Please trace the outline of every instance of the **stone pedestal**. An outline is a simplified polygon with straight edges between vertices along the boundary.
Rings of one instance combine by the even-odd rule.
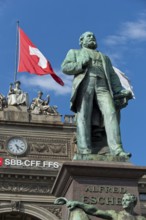
[[[56,197],[65,197],[69,200],[77,200],[89,204],[91,204],[103,210],[107,210],[112,209],[118,211],[122,210],[121,200],[124,194],[127,192],[134,194],[138,197],[138,202],[135,208],[135,212],[140,213],[140,208],[138,188],[138,182],[139,178],[146,174],[146,167],[138,167],[126,162],[114,162],[82,161],[76,161],[74,162],[68,162],[64,163],[58,175],[55,183],[53,187],[52,192]],[[67,219],[68,211],[64,205],[63,210],[63,219],[65,220]],[[101,219],[99,218],[91,217],[91,219]]]
[[[51,123],[53,124],[58,123],[62,124],[61,118],[62,120],[62,115],[56,114],[58,115],[50,115],[32,114],[31,113],[26,106],[16,105],[18,106],[8,106],[8,108],[4,108],[1,112],[0,110],[0,120],[2,121],[21,122],[36,123],[40,124],[40,123],[44,124]]]
[[[23,106],[17,105],[19,106],[8,106],[8,108],[4,108],[3,111],[0,111],[0,120],[5,121],[14,121],[25,122],[29,122],[29,115],[28,111],[27,106]]]
[[[44,124],[48,123],[53,122],[51,123],[61,122],[61,119],[62,115],[39,115],[31,114],[30,120],[31,122],[40,123],[46,123]]]

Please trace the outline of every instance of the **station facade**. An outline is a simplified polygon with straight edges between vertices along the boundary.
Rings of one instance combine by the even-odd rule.
[[[75,148],[75,132],[76,128],[73,115],[65,115],[64,119],[60,114],[55,115],[53,114],[40,115],[31,114],[25,106],[10,106],[0,111],[0,220],[57,220],[62,219],[62,215],[61,206],[54,205],[55,197],[52,195],[51,190],[59,170],[62,164],[67,161],[71,161],[73,157]],[[142,215],[146,216],[146,176],[145,176],[139,180],[139,194],[140,198]]]

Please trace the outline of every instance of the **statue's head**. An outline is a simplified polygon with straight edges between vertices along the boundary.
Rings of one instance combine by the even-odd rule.
[[[122,199],[122,205],[124,209],[129,208],[134,208],[136,206],[137,202],[137,197],[135,195],[128,193],[124,194],[124,195]]]
[[[43,94],[43,92],[42,91],[38,91],[38,97],[40,97],[41,98]]]
[[[21,83],[20,81],[15,81],[15,83],[14,83],[16,87],[20,87]]]
[[[97,48],[97,44],[95,35],[91,32],[86,32],[82,34],[79,39],[79,43],[81,47],[84,47],[92,49],[96,49]]]

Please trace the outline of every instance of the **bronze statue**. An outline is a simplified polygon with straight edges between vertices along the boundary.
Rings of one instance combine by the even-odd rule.
[[[123,88],[118,77],[113,68],[111,62],[109,58],[100,52],[96,50],[97,46],[96,38],[92,32],[84,32],[79,39],[80,43],[81,49],[78,50],[72,49],[68,52],[65,59],[62,64],[62,71],[66,74],[70,75],[74,75],[72,90],[71,101],[71,110],[76,113],[77,119],[77,143],[78,153],[82,155],[88,155],[92,154],[93,149],[92,142],[92,125],[96,118],[94,113],[100,112],[103,118],[107,139],[108,146],[110,150],[110,154],[116,156],[129,158],[131,154],[124,151],[122,144],[119,123],[118,124],[117,114],[114,102],[114,97],[127,97],[131,95],[130,92],[124,89]]]
[[[137,203],[137,199],[135,195],[129,193],[125,193],[122,199],[122,202],[123,210],[119,212],[117,212],[114,210],[100,210],[97,208],[91,205],[85,204],[78,201],[69,201],[65,198],[61,197],[55,200],[54,204],[66,204],[66,205],[71,212],[70,219],[68,220],[77,220],[75,219],[82,220],[89,220],[88,215],[90,215],[102,218],[102,219],[119,220],[146,220],[146,218],[142,216],[135,213],[134,211],[134,207],[135,207]]]

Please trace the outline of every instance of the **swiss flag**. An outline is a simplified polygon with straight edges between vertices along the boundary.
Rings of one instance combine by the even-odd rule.
[[[21,28],[19,28],[19,57],[18,68],[18,72],[27,72],[38,75],[42,76],[43,75],[50,74],[56,82],[63,86],[64,84],[64,83],[61,78],[58,77],[51,66],[51,65],[44,55],[41,52],[30,40]]]
[[[3,158],[0,157],[0,166],[4,165],[3,164]]]

